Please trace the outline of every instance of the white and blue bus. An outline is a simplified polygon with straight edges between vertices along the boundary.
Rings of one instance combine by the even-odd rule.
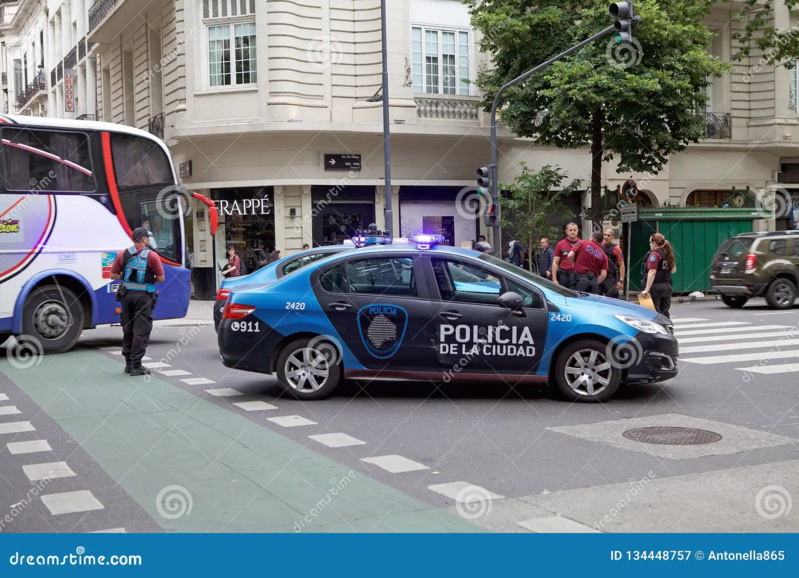
[[[110,281],[110,269],[117,252],[132,245],[132,229],[145,225],[152,233],[151,242],[164,264],[166,280],[159,287],[159,300],[153,316],[157,319],[184,318],[190,299],[190,272],[187,267],[186,234],[183,215],[186,193],[179,186],[169,151],[164,142],[148,133],[129,127],[105,123],[4,115],[0,117],[0,344],[13,335],[34,338],[43,353],[65,352],[75,345],[83,329],[120,322],[119,305],[114,296],[118,284]]]

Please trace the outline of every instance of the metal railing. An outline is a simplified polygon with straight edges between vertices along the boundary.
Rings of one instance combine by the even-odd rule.
[[[94,30],[102,21],[115,7],[119,2],[119,0],[97,0],[91,7],[89,10],[89,31]]]
[[[418,118],[425,119],[457,120],[480,121],[480,100],[476,97],[460,97],[453,95],[426,95],[415,97]]]
[[[96,118],[95,114],[91,114],[85,113],[76,117],[76,120],[90,121],[94,121],[97,119]]]
[[[63,61],[65,69],[74,69],[77,65],[77,46],[73,47],[65,57]]]
[[[17,105],[20,109],[26,106],[39,92],[46,91],[46,75],[41,71],[36,77],[33,82],[29,83],[21,92],[17,93],[16,102]]]
[[[151,117],[150,118],[148,124],[148,131],[153,135],[159,138],[163,139],[164,137],[165,117],[163,112]]]
[[[704,113],[706,121],[705,138],[710,139],[732,139],[731,113],[718,114],[712,113]]]

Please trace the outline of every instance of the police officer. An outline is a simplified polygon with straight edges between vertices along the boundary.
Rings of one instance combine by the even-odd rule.
[[[574,289],[577,291],[595,294],[599,293],[598,286],[606,279],[608,268],[608,260],[601,246],[603,234],[598,231],[592,234],[592,238],[588,241],[582,242],[569,252],[568,259],[574,263],[574,269],[577,279]]]
[[[645,287],[640,293],[644,295],[650,294],[657,312],[669,317],[672,291],[672,274],[676,273],[676,261],[672,247],[662,234],[656,233],[650,237],[650,253],[646,261],[647,274],[645,280]]]
[[[576,282],[573,269],[573,263],[567,258],[569,253],[581,242],[578,236],[579,229],[575,223],[569,223],[566,227],[566,238],[556,244],[552,266],[552,281],[569,289],[574,289]]]
[[[118,254],[111,268],[111,280],[122,280],[121,315],[123,330],[123,344],[122,353],[126,361],[125,372],[133,376],[150,375],[150,370],[141,366],[152,329],[153,311],[157,295],[154,284],[163,282],[165,278],[163,266],[157,254],[149,248],[150,242],[148,231],[141,227],[134,230],[132,236],[134,245]]]
[[[624,259],[621,250],[617,244],[613,243],[614,237],[613,229],[606,229],[603,236],[602,248],[608,259],[608,273],[606,279],[600,286],[600,290],[603,295],[618,299],[619,293],[623,287],[622,279],[624,279],[625,273],[625,268]]]

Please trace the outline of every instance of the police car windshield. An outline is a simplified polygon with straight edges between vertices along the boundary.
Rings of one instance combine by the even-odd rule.
[[[520,267],[511,264],[494,256],[484,253],[479,256],[479,259],[483,260],[507,272],[522,278],[541,287],[565,297],[579,297],[579,294],[571,290],[555,284]]]

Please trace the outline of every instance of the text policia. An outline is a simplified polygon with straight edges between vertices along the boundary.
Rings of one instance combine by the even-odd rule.
[[[445,324],[440,326],[439,335],[439,354],[472,355],[535,357],[535,350],[533,335],[528,327],[501,325],[495,326],[461,325],[451,325]]]

